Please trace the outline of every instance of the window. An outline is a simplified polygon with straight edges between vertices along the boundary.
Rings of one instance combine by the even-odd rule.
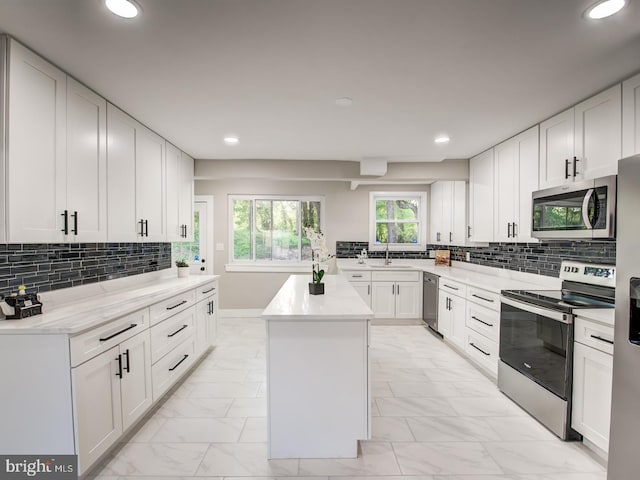
[[[370,225],[369,250],[380,250],[389,245],[389,249],[396,250],[424,250],[426,246],[426,192],[398,192],[394,193],[382,192],[370,192]]]
[[[230,262],[237,264],[281,264],[311,261],[311,252],[310,241],[304,234],[304,226],[310,226],[318,231],[322,227],[323,197],[282,197],[235,195],[229,197],[230,219]]]

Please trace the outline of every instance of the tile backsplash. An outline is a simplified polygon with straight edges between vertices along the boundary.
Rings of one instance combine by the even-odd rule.
[[[546,241],[538,243],[491,243],[486,247],[428,245],[426,251],[420,252],[389,252],[391,258],[420,259],[429,258],[428,251],[438,249],[451,249],[451,260],[466,262],[466,253],[470,253],[470,263],[555,277],[559,276],[560,264],[562,260],[577,260],[587,262],[610,264],[615,264],[616,258],[616,241]],[[336,241],[336,258],[354,258],[364,249],[368,249],[368,242]],[[385,252],[367,252],[370,258],[384,258]]]
[[[171,267],[171,243],[79,243],[77,244],[0,244],[0,295],[4,296],[17,291],[17,285],[24,284],[27,288],[27,292],[42,292],[103,281],[165,269]]]

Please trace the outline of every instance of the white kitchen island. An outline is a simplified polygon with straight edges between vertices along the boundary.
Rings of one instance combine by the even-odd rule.
[[[266,324],[267,340],[267,392],[268,458],[356,458],[358,449],[358,440],[370,438],[369,322],[373,314],[350,283],[341,275],[324,276],[325,294],[315,296],[308,293],[309,275],[291,275],[261,315]]]

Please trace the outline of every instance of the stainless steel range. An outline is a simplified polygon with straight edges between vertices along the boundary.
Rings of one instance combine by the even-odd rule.
[[[502,290],[501,306],[498,387],[507,395],[562,439],[580,438],[579,434],[570,428],[573,346],[573,320],[579,309],[588,308],[613,308],[615,295],[615,266],[590,264],[568,261],[563,261],[561,267],[560,277],[563,281],[561,290]]]

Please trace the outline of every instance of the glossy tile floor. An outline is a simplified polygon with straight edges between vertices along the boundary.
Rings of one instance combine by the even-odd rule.
[[[361,455],[356,459],[316,459],[266,460],[265,342],[263,322],[258,319],[221,319],[218,346],[150,417],[142,427],[94,473],[102,480],[155,478],[226,477],[307,477],[363,480],[368,477],[384,480],[402,477],[419,480],[606,480],[605,468],[580,444],[560,441],[499,392],[496,386],[453,350],[420,326],[372,326],[372,440],[361,442]]]

